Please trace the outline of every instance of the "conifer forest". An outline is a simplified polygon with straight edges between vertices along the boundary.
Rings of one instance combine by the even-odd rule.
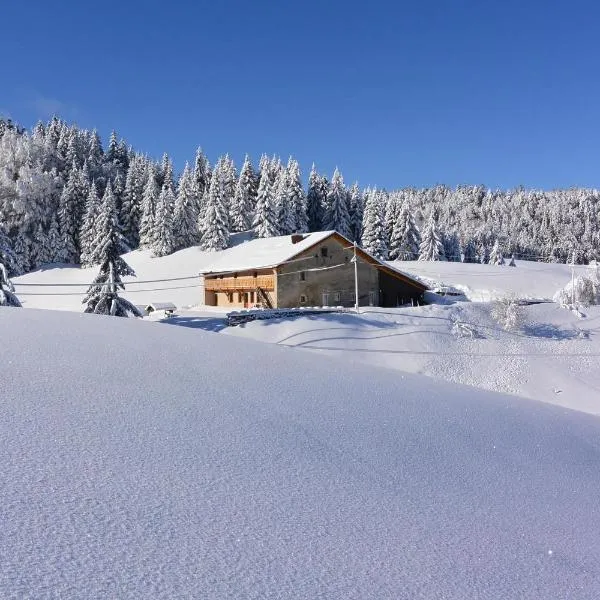
[[[442,260],[501,264],[502,255],[537,261],[586,263],[600,257],[600,198],[598,190],[578,188],[551,190],[524,189],[494,190],[482,185],[463,185],[453,188],[440,184],[430,188],[399,187],[395,191],[346,183],[338,168],[331,175],[320,173],[313,164],[305,185],[298,160],[264,155],[254,164],[248,155],[239,166],[226,154],[211,164],[201,148],[179,174],[167,153],[158,161],[133,148],[113,132],[105,145],[96,131],[83,130],[56,117],[27,131],[8,120],[0,119],[0,259],[11,276],[26,273],[48,263],[73,263],[85,266],[101,265],[105,254],[101,241],[107,239],[120,251],[145,247],[159,257],[196,244],[208,252],[227,248],[231,234],[251,230],[258,238],[332,229],[361,244],[371,254],[385,260]]]

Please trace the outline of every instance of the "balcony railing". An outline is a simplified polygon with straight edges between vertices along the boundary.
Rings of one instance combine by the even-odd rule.
[[[260,275],[256,277],[249,276],[214,278],[205,278],[205,290],[210,291],[226,291],[249,290],[255,290],[261,288],[268,290],[274,290],[274,276],[270,275]]]

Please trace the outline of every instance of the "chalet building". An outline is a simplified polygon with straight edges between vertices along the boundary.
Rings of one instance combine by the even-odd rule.
[[[201,272],[201,291],[206,305],[237,308],[260,306],[271,308],[285,308],[309,306],[355,306],[355,275],[353,242],[334,231],[327,231],[250,240],[215,255],[215,261]],[[422,302],[426,286],[408,275],[373,257],[359,247],[356,250],[359,305],[393,307],[413,302]]]

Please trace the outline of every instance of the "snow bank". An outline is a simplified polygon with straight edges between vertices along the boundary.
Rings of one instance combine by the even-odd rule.
[[[538,299],[551,300],[557,291],[565,286],[571,279],[571,266],[563,264],[551,264],[517,260],[516,267],[449,262],[392,261],[390,265],[420,278],[433,288],[438,284],[455,287],[464,293],[470,301],[485,302],[497,299],[509,294],[514,294],[523,299]],[[576,275],[590,273],[590,267],[578,264],[575,268]]]
[[[421,373],[446,380],[519,395],[600,415],[600,307],[585,309],[586,318],[582,319],[552,303],[521,307],[525,321],[520,331],[505,332],[491,316],[492,304],[463,302],[448,306],[433,305],[417,308],[363,308],[358,316],[352,313],[305,317],[252,323],[222,330],[227,335],[249,338],[341,357],[353,363],[387,367],[404,372]]]
[[[582,413],[383,370],[263,344],[176,327],[92,315],[0,308],[1,360],[5,385],[0,388],[1,552],[0,596],[4,598],[358,598],[362,599],[435,598],[597,598],[600,594],[600,503],[600,420]]]

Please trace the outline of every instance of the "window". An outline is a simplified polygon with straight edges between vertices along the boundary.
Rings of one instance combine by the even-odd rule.
[[[321,254],[321,257],[326,258],[324,257],[328,257],[328,249],[325,245],[323,248],[322,246],[320,250]]]
[[[329,293],[325,292],[323,293],[322,294],[322,306],[328,306],[329,304]]]
[[[306,277],[306,275],[304,271],[301,271],[300,274],[300,279],[301,281],[305,281]]]
[[[304,295],[300,295],[300,302],[301,304],[305,304],[306,302],[306,296]]]
[[[339,292],[335,292],[333,295],[333,301],[336,302],[340,302],[341,298],[341,293]]]
[[[238,292],[238,302],[241,303],[243,302],[244,298],[243,299],[243,294],[242,292]]]

